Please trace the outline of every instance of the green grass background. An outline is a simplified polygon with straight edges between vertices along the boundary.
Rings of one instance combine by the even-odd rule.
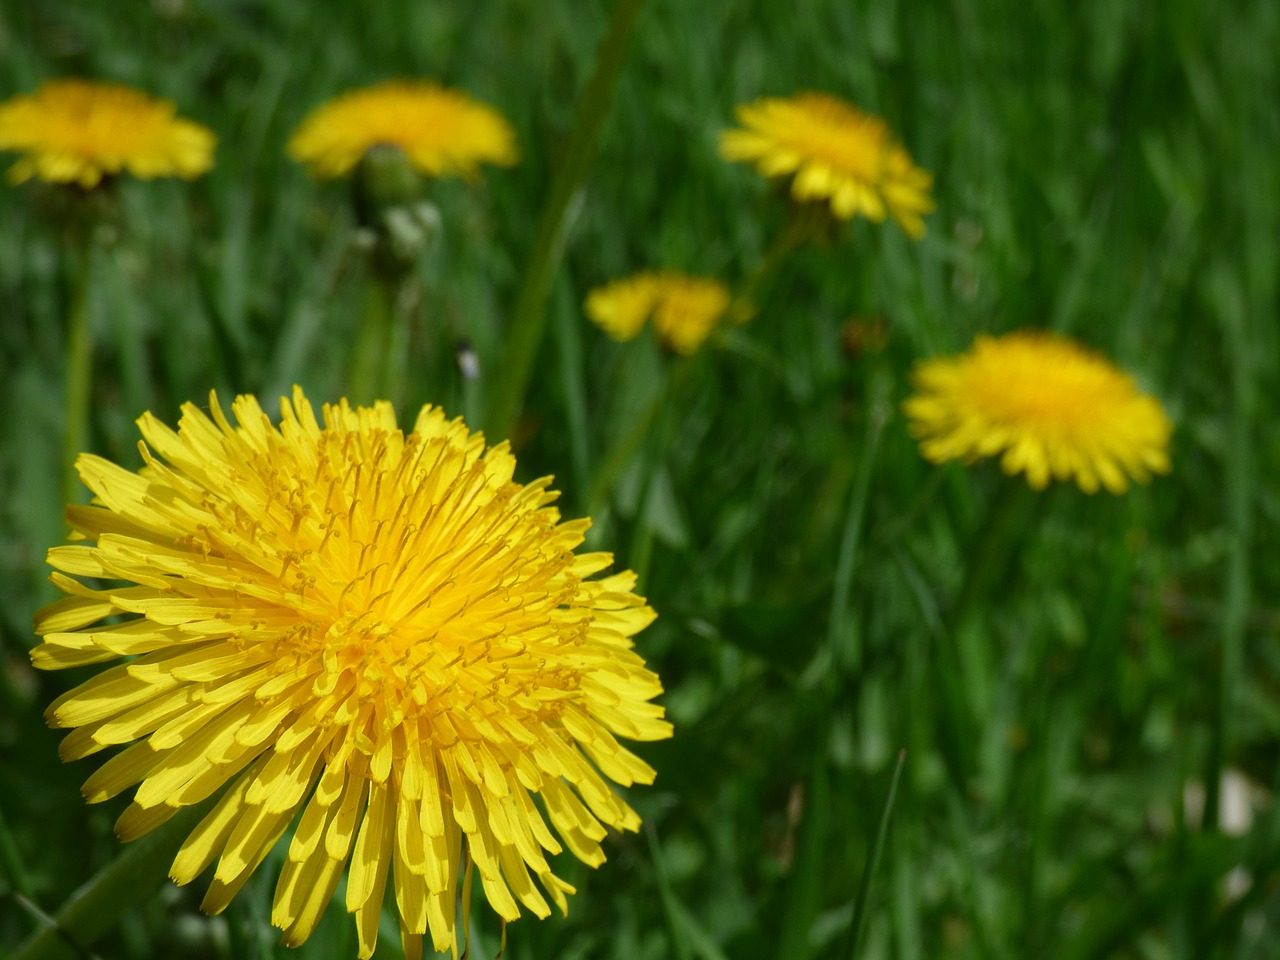
[[[510,926],[506,958],[850,958],[852,908],[899,749],[907,758],[858,956],[868,958],[1270,958],[1280,949],[1280,813],[1275,804],[1280,716],[1277,374],[1277,271],[1280,230],[1280,7],[1270,3],[830,0],[650,1],[643,10],[587,185],[575,199],[541,350],[517,434],[522,479],[555,472],[567,515],[593,514],[593,541],[643,573],[640,588],[661,614],[638,645],[663,680],[675,738],[639,748],[660,772],[655,786],[630,792],[646,830],[607,841],[608,863],[594,873],[567,860],[560,867],[580,888],[567,917]],[[134,418],[147,408],[173,423],[180,403],[250,391],[269,401],[299,382],[316,402],[341,396],[364,285],[343,187],[314,184],[282,151],[305,112],[344,89],[403,74],[437,77],[499,107],[519,131],[521,165],[435,188],[445,236],[422,260],[406,413],[432,401],[475,422],[503,365],[503,336],[539,214],[610,16],[600,0],[340,3],[232,0],[66,1],[0,6],[0,97],[64,74],[118,80],[167,97],[220,135],[216,169],[197,182],[122,183],[120,227],[94,273],[91,449],[136,466]],[[85,674],[37,674],[28,667],[31,613],[50,596],[42,554],[63,537],[59,484],[66,296],[59,242],[46,217],[47,190],[0,189],[0,637],[0,954],[9,954],[81,885],[122,854],[109,826],[127,798],[87,809],[77,789],[94,764],[61,765],[42,708]],[[582,316],[586,290],[616,275],[659,265],[741,280],[781,228],[781,211],[758,176],[718,160],[714,144],[737,102],[809,89],[831,91],[886,117],[936,186],[926,240],[860,221],[828,246],[801,249],[767,285],[756,320],[689,362],[668,412],[629,458],[614,453],[672,374],[651,343],[612,344]],[[1059,329],[1105,351],[1162,400],[1175,422],[1172,474],[1120,498],[1063,488],[1033,497],[991,465],[934,467],[921,460],[898,409],[915,359],[965,348],[976,334],[1030,326]],[[305,948],[285,950],[270,927],[271,863],[216,922],[196,912],[205,881],[151,895],[94,948],[101,957],[352,958],[356,939],[340,897]],[[1245,835],[1202,830],[1186,786],[1230,767],[1249,779],[1256,815]],[[439,355],[458,336],[473,342],[486,373],[466,388]],[[884,323],[882,349],[845,350],[840,330],[852,317]],[[497,920],[477,909],[475,958],[497,954]],[[394,925],[385,925],[377,957],[400,956]]]

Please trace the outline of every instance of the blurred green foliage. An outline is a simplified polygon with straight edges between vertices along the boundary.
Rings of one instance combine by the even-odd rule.
[[[662,615],[638,645],[664,680],[675,739],[639,750],[660,771],[656,786],[631,792],[648,834],[611,838],[605,867],[559,866],[580,889],[568,916],[509,928],[508,959],[848,957],[852,907],[898,749],[908,755],[859,957],[1269,958],[1280,926],[1280,811],[1274,806],[1280,725],[1280,560],[1273,552],[1280,517],[1276,276],[1280,238],[1280,7],[1270,3],[826,0],[652,1],[644,9],[589,181],[574,203],[547,332],[516,439],[523,480],[556,472],[567,515],[593,512],[592,542],[642,570],[641,589]],[[0,5],[0,97],[64,74],[122,81],[169,98],[220,135],[216,169],[198,182],[119,183],[119,214],[95,273],[92,450],[136,466],[134,417],[148,408],[172,423],[182,402],[247,391],[269,400],[297,381],[317,400],[341,396],[364,282],[344,188],[312,183],[282,149],[306,111],[344,89],[398,75],[434,76],[500,108],[518,130],[523,162],[479,185],[437,184],[445,238],[420,261],[407,412],[431,401],[474,422],[503,359],[503,334],[541,206],[610,15],[601,0],[449,4],[186,0],[115,2]],[[29,669],[30,614],[50,596],[42,553],[63,538],[59,489],[65,283],[46,187],[0,189],[0,572],[7,597],[0,609],[0,952],[8,952],[121,850],[109,827],[125,798],[87,809],[77,791],[91,764],[61,765],[42,708],[90,671],[45,676]],[[935,174],[936,209],[923,242],[860,221],[829,246],[801,249],[769,285],[755,321],[688,362],[667,417],[601,485],[601,470],[672,374],[650,343],[613,344],[585,322],[580,305],[589,287],[640,268],[669,267],[742,280],[783,222],[766,183],[717,157],[715,139],[740,101],[809,89],[827,90],[886,117],[918,163]],[[1173,474],[1118,499],[1065,488],[1032,499],[990,465],[936,468],[921,460],[898,412],[915,358],[965,348],[976,332],[1047,326],[1099,347],[1162,399],[1176,422]],[[219,921],[198,916],[199,889],[170,888],[128,913],[97,949],[100,957],[354,957],[354,932],[339,899],[305,947],[287,952],[268,923],[274,874],[269,861]],[[1199,829],[1193,788],[1227,767],[1249,784],[1255,819],[1242,837]],[[483,376],[467,384],[450,363],[456,340],[474,344]],[[497,955],[497,921],[478,910],[475,957]],[[982,556],[987,586],[958,618],[955,601]],[[1022,512],[991,549],[992,518],[1020,495]],[[377,956],[400,955],[391,924]],[[883,324],[884,345],[852,336]]]

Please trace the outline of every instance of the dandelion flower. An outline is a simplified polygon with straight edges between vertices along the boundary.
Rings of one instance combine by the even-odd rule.
[[[803,93],[791,98],[764,98],[737,108],[736,115],[743,128],[722,131],[719,150],[726,160],[751,163],[766,177],[791,176],[791,193],[796,200],[827,203],[838,218],[848,220],[860,215],[879,223],[889,214],[913,240],[925,234],[922,215],[934,209],[929,194],[932,177],[915,166],[907,152],[894,141],[886,122],[832,96],[822,93]]]
[[[625,342],[638,336],[653,311],[656,301],[655,275],[647,272],[613,281],[604,286],[591,289],[585,303],[585,310],[590,318],[613,339]]]
[[[622,341],[633,339],[640,333],[646,320],[651,318],[660,341],[664,346],[685,356],[695,352],[725,315],[730,303],[728,290],[718,280],[690,276],[673,271],[642,272],[613,282],[589,292],[585,307],[588,316],[612,338]]]
[[[17,96],[0,104],[0,149],[25,154],[8,172],[9,180],[18,184],[34,177],[44,181],[75,184],[87,190],[97,186],[103,178],[125,171],[139,178],[169,177],[195,178],[211,168],[215,137],[207,128],[176,116],[175,105],[126,86],[75,79],[61,79],[43,83],[34,94]]]
[[[510,166],[518,162],[514,131],[500,113],[460,92],[423,80],[394,80],[341,95],[308,115],[290,139],[287,149],[291,158],[309,165],[313,175],[324,180],[349,174],[367,152],[378,145],[400,147],[418,172],[435,177],[455,175],[470,179],[478,178],[480,163]]]
[[[356,915],[360,958],[372,956],[386,887],[394,891],[406,955],[416,958],[427,935],[436,950],[457,950],[454,913],[461,864],[475,865],[492,909],[510,921],[524,908],[544,917],[574,889],[552,873],[545,855],[566,848],[590,866],[601,864],[606,827],[636,830],[640,818],[605,781],[651,783],[654,771],[614,739],[654,740],[671,735],[661,707],[650,702],[662,687],[633,649],[632,637],[655,618],[627,572],[591,579],[612,563],[609,553],[575,553],[590,521],[561,521],[547,477],[524,486],[512,480],[515,462],[505,443],[486,449],[484,438],[432,407],[423,407],[410,434],[398,428],[390,404],[324,406],[320,420],[297,387],[276,428],[251,396],[234,400],[234,426],[211,395],[209,416],[188,403],[175,432],[148,413],[139,420],[145,466],[136,473],[88,454],[77,465],[95,501],[67,509],[77,543],[51,549],[52,581],[70,595],[38,613],[35,665],[55,669],[129,658],[55,700],[46,714],[52,726],[71,729],[59,749],[66,761],[129,743],[88,778],[83,793],[93,803],[137,787],[115,829],[124,841],[144,835],[184,807],[222,792],[214,807],[188,837],[170,868],[175,882],[188,883],[217,861],[202,908],[221,912],[296,819],[275,892],[272,919],[292,946],[311,935],[345,870],[347,910]],[[125,581],[104,589],[82,578]]]
[[[1017,332],[999,338],[979,336],[968,354],[920,361],[912,375],[917,391],[903,406],[925,457],[934,462],[1001,455],[1002,468],[1009,474],[1024,472],[1032,488],[1043,489],[1051,479],[1073,480],[1089,494],[1103,486],[1115,494],[1126,491],[1130,479],[1139,482],[1169,471],[1168,442],[1172,426],[1158,400],[1140,392],[1133,379],[1102,357],[1065,338],[1041,332]]]

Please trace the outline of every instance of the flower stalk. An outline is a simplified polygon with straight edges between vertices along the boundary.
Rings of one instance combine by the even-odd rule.
[[[350,395],[356,403],[369,404],[382,397],[396,406],[403,401],[409,350],[409,305],[417,279],[416,271],[422,255],[440,236],[442,227],[438,210],[426,197],[428,182],[414,167],[410,156],[399,146],[379,144],[367,150],[356,166],[352,182],[352,200],[358,226],[357,236],[367,251],[368,277],[351,370]]]
[[[744,322],[752,318],[756,311],[755,303],[761,291],[774,276],[788,257],[806,241],[812,233],[808,219],[800,216],[791,216],[783,230],[776,234],[765,254],[756,267],[742,283],[728,311],[730,318],[737,322]]]
[[[355,403],[371,403],[375,398],[398,396],[393,390],[393,382],[403,383],[404,351],[395,349],[402,325],[394,307],[396,282],[380,275],[375,275],[368,278],[352,362],[348,394]]]

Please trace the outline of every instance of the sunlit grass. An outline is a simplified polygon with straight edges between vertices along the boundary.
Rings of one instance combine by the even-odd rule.
[[[908,752],[857,955],[866,958],[1269,958],[1280,919],[1280,820],[1272,802],[1280,725],[1278,468],[1270,401],[1278,393],[1277,244],[1280,233],[1280,133],[1274,117],[1280,9],[1209,10],[1189,0],[1158,7],[810,3],[695,4],[653,0],[644,8],[586,186],[568,202],[563,260],[549,284],[547,326],[513,436],[524,481],[555,472],[566,515],[593,514],[592,543],[645,570],[638,589],[661,614],[640,645],[663,680],[675,738],[639,751],[659,771],[656,785],[629,798],[653,833],[610,837],[604,867],[555,866],[579,891],[566,918],[510,926],[506,958],[849,957],[853,909],[899,749]],[[220,136],[216,168],[196,184],[120,184],[121,226],[95,266],[92,450],[134,466],[134,417],[149,408],[165,419],[212,389],[275,396],[297,381],[316,399],[342,395],[365,287],[344,188],[314,183],[283,153],[288,134],[311,108],[343,90],[395,76],[428,75],[497,107],[516,128],[521,165],[433,189],[445,234],[419,261],[406,408],[430,401],[478,422],[490,399],[536,224],[609,21],[610,4],[132,4],[123,9],[77,0],[0,12],[0,97],[70,73],[130,83],[169,99]],[[29,671],[30,615],[49,595],[42,554],[64,536],[59,491],[66,280],[42,189],[0,189],[0,396],[0,558],[4,666],[0,684],[0,954],[10,954],[50,913],[122,851],[109,829],[126,798],[88,808],[78,795],[88,764],[61,765],[41,711],[77,678]],[[758,315],[691,358],[667,404],[673,369],[652,339],[616,344],[590,323],[581,306],[591,288],[643,269],[676,269],[742,284],[785,227],[783,206],[758,175],[719,159],[716,140],[739,102],[824,89],[882,116],[935,184],[923,241],[864,222],[793,252],[758,291]],[[1065,488],[1034,495],[990,465],[934,467],[922,458],[899,410],[918,358],[963,351],[977,334],[1046,326],[1103,351],[1164,404],[1174,422],[1171,473],[1117,497]],[[356,943],[340,897],[306,946],[287,953],[270,927],[271,868],[215,922],[197,914],[198,894],[169,889],[129,911],[96,950],[102,957],[351,957]],[[1256,804],[1248,834],[1201,834],[1188,785],[1225,766],[1246,776]],[[480,360],[478,382],[458,375],[453,351],[464,338]],[[481,918],[473,957],[496,956],[500,930]],[[1224,877],[1241,864],[1252,880],[1238,900],[1224,898]],[[620,455],[618,444],[651,409],[658,422]],[[383,930],[378,957],[398,956],[395,927]]]

